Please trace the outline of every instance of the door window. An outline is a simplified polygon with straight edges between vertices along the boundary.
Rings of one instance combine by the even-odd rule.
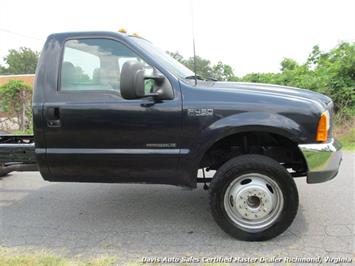
[[[65,91],[96,90],[111,90],[119,92],[120,84],[120,74],[122,69],[122,65],[127,61],[132,60],[136,60],[142,62],[145,66],[146,75],[153,73],[153,68],[146,63],[138,56],[127,47],[121,43],[113,40],[105,39],[80,39],[78,40],[70,40],[65,43],[64,53],[61,72],[61,81],[60,90]]]

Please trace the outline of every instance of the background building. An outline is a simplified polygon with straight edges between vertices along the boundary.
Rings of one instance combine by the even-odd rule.
[[[11,80],[20,80],[29,85],[33,86],[33,85],[35,74],[23,74],[19,75],[0,75],[0,86],[6,83]]]

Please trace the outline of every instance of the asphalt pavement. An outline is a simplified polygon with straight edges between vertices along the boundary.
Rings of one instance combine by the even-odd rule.
[[[210,213],[207,192],[200,186],[195,191],[172,186],[154,185],[117,184],[50,183],[43,180],[38,172],[14,173],[0,179],[0,247],[16,248],[20,250],[48,250],[60,255],[92,257],[102,255],[116,256],[121,263],[141,261],[143,257],[192,257],[196,258],[211,257],[292,257],[305,258],[312,257],[351,258],[355,257],[354,239],[355,231],[354,221],[355,163],[355,153],[345,152],[340,172],[336,178],[326,183],[309,185],[303,177],[296,180],[300,198],[300,207],[294,222],[287,231],[275,239],[264,242],[246,242],[235,240],[223,232],[215,223]]]

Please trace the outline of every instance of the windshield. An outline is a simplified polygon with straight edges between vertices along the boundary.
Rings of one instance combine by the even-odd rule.
[[[148,41],[141,38],[135,37],[131,37],[133,41],[137,44],[148,53],[152,55],[159,63],[171,73],[180,78],[184,79],[188,77],[194,76],[194,73],[189,69],[185,66],[173,58],[163,51],[155,47]]]

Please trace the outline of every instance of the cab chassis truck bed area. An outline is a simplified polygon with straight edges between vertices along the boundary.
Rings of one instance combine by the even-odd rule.
[[[0,137],[0,177],[5,175],[13,171],[37,171],[38,169],[36,163],[35,156],[34,135],[4,135]]]

